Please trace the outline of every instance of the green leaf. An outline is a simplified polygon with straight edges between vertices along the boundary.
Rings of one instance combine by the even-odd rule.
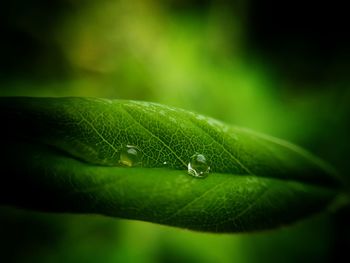
[[[144,102],[85,98],[18,98],[0,98],[0,115],[2,122],[1,136],[2,154],[1,159],[2,179],[0,199],[3,204],[56,212],[98,213],[122,218],[142,220],[202,231],[226,232],[250,231],[276,227],[301,219],[313,213],[323,210],[340,193],[338,179],[327,165],[301,148],[281,140],[244,129],[227,125],[213,119],[187,111],[157,104]],[[206,178],[196,178],[187,173],[188,164],[194,154],[203,154],[211,170]],[[133,149],[129,157],[127,152],[131,146]]]

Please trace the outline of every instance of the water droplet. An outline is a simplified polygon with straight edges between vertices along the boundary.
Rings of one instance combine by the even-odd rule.
[[[141,163],[140,161],[141,157],[141,153],[138,147],[136,146],[130,145],[126,145],[122,150],[120,154],[119,163],[123,165],[123,166],[127,166],[130,167],[139,165]]]
[[[163,165],[166,165],[168,163],[165,161],[164,160]]]
[[[188,173],[193,176],[196,177],[200,178],[204,177],[208,174],[210,170],[210,166],[208,164],[205,156],[201,154],[196,154],[192,156],[189,163],[188,164]]]

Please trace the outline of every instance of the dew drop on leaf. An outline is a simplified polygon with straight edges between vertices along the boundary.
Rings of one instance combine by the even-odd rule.
[[[124,146],[120,154],[119,162],[121,165],[130,167],[140,165],[141,163],[141,153],[138,147],[136,146],[131,145],[128,145]]]
[[[189,163],[188,164],[188,173],[194,177],[201,178],[205,177],[209,172],[210,171],[210,167],[208,164],[205,156],[201,154],[196,154],[192,156]]]

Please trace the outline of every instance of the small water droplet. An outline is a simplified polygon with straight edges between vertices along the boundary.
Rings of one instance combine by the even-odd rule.
[[[130,145],[126,145],[122,150],[120,154],[119,163],[123,165],[123,166],[127,166],[130,167],[139,165],[141,163],[140,161],[141,157],[141,153],[138,147],[136,146]]]
[[[210,166],[208,164],[205,156],[197,153],[191,157],[190,161],[188,164],[188,173],[193,176],[196,177],[200,178],[204,177],[208,174],[210,170]]]
[[[166,165],[168,163],[165,161],[164,160],[163,165]]]

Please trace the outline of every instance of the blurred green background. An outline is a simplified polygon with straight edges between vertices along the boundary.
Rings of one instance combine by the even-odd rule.
[[[102,0],[98,1],[88,0],[15,0],[0,2],[0,96],[86,96],[153,101],[194,111],[237,125],[243,126],[288,140],[301,145],[333,164],[343,175],[345,180],[350,181],[348,163],[350,108],[350,51],[345,5],[337,1],[325,4],[319,2],[238,0],[234,1],[162,0]],[[44,214],[0,206],[0,262],[231,262],[332,262],[345,253],[349,247],[349,228],[344,228],[350,218],[348,211],[320,215],[281,229],[259,233],[224,235],[199,233],[142,222],[128,221],[93,215]]]

